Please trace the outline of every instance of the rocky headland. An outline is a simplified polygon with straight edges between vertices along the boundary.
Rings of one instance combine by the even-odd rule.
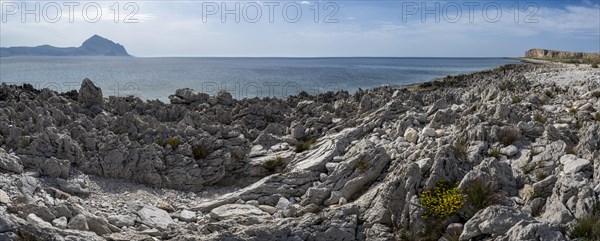
[[[579,60],[587,62],[596,62],[596,63],[600,62],[600,52],[593,53],[585,52],[574,52],[551,50],[544,49],[534,48],[536,49],[531,49],[525,52],[525,58],[541,59],[557,61],[572,61]]]
[[[303,93],[283,99],[272,98],[235,100],[226,92],[211,96],[188,89],[177,90],[168,104],[131,97],[107,97],[89,80],[84,80],[79,91],[56,93],[47,89],[37,90],[28,85],[18,86],[1,84],[0,92],[0,240],[463,240],[567,240],[593,237],[581,231],[583,222],[600,224],[600,70],[585,66],[558,64],[515,64],[481,72],[449,77],[403,89],[380,87],[350,94],[346,92],[325,93],[314,96]]]
[[[33,47],[0,47],[0,57],[25,56],[121,56],[128,57],[130,56],[122,45],[97,35],[93,35],[93,36],[84,41],[80,47],[56,47],[48,45],[44,45]]]

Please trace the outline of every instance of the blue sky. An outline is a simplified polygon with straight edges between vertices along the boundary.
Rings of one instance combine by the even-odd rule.
[[[69,46],[78,46],[87,38],[96,33],[124,45],[131,55],[143,57],[170,56],[223,56],[262,57],[272,56],[295,57],[358,56],[441,57],[520,57],[528,48],[543,48],[574,51],[600,51],[600,4],[599,0],[543,1],[391,1],[208,1],[154,1],[131,1],[134,5],[126,6],[126,2],[119,2],[117,15],[115,1],[79,2],[79,6],[73,6],[72,16],[64,2],[56,2],[58,6],[48,5],[48,1],[39,1],[39,22],[35,21],[35,1],[25,2],[25,8],[34,12],[25,16],[21,2],[2,1],[2,18],[0,29],[0,46],[34,46],[45,44],[64,47]],[[129,20],[137,20],[136,24],[122,22],[133,12]],[[231,10],[223,22],[223,7]],[[97,15],[96,7],[100,7],[102,15]],[[261,9],[262,16],[258,17],[256,9]],[[296,15],[297,9],[301,9],[303,15]],[[57,13],[57,8],[61,9],[60,20]],[[83,10],[87,5],[87,15]],[[269,12],[274,13],[269,20]]]

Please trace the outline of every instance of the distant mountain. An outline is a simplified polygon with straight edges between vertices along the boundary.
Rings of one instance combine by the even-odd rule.
[[[19,56],[130,56],[122,45],[115,43],[112,41],[97,35],[95,35],[84,41],[80,47],[68,47],[64,48],[47,45],[43,45],[35,47],[16,47],[0,48],[0,57]]]

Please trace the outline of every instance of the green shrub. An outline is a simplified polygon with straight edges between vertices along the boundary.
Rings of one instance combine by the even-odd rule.
[[[593,68],[599,68],[599,67],[598,63],[594,63],[590,66]]]
[[[570,232],[570,238],[576,238],[582,241],[595,241],[600,240],[600,216],[592,214],[582,218],[578,219],[576,224]]]
[[[316,144],[318,140],[318,138],[313,136],[314,137],[311,137],[310,142],[311,146],[313,144]]]
[[[512,144],[516,141],[518,140],[519,136],[519,129],[518,129],[514,127],[507,127],[501,129],[498,137],[500,142],[505,146],[511,145]]]
[[[210,154],[208,149],[205,145],[201,144],[196,146],[195,146],[192,151],[193,151],[193,155],[196,160],[205,158]]]
[[[167,144],[171,146],[173,150],[176,150],[181,143],[179,139],[176,137],[172,137],[167,140]]]
[[[500,158],[501,154],[500,148],[494,148],[490,150],[490,156],[497,158]]]
[[[371,161],[364,159],[362,159],[355,164],[355,169],[359,170],[362,174],[363,173],[371,166]]]
[[[279,167],[285,165],[285,159],[279,156],[276,157],[276,158],[268,160],[264,163],[264,167],[270,171],[273,172]]]
[[[485,180],[481,178],[478,178],[467,184],[462,192],[465,196],[466,204],[472,208],[468,214],[470,216],[474,215],[478,211],[492,205],[499,204],[501,200],[502,196],[498,191],[497,185],[491,180]]]
[[[534,120],[538,122],[543,124],[546,123],[547,119],[545,116],[539,113],[535,113],[534,116]]]
[[[297,144],[296,144],[295,148],[295,152],[298,153],[304,152],[305,151],[309,149],[310,147],[310,143],[306,142],[302,142]]]
[[[434,188],[423,191],[419,196],[420,207],[425,208],[423,219],[442,219],[457,214],[460,209],[464,206],[464,198],[462,194],[458,192],[458,183],[453,183],[447,180],[444,180],[437,183]]]

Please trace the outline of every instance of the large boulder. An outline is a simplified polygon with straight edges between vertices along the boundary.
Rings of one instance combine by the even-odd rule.
[[[165,229],[169,226],[167,225],[174,223],[173,219],[170,216],[167,212],[163,210],[153,206],[144,205],[141,209],[136,212],[140,219],[140,222],[150,227],[157,227]]]
[[[567,174],[576,173],[585,168],[590,166],[590,161],[585,159],[579,158],[577,158],[577,156],[570,154],[566,154],[568,155],[565,155],[560,158],[560,162],[563,166],[563,171]]]
[[[528,240],[560,241],[567,240],[561,232],[556,228],[550,227],[548,224],[535,221],[524,221],[519,222],[507,231],[506,236],[496,239],[496,241]]]
[[[494,205],[479,211],[466,223],[465,223],[463,232],[460,237],[460,241],[465,241],[478,238],[479,237],[491,236],[494,238],[503,235],[515,225],[521,221],[533,221],[534,219],[529,215],[523,213],[515,208],[506,206]]]
[[[67,227],[70,229],[86,231],[90,230],[87,222],[87,218],[82,214],[79,214],[74,217],[68,222]]]
[[[63,160],[52,157],[38,164],[41,171],[41,174],[47,176],[51,177],[55,177],[68,178],[71,165],[71,164],[69,160]]]
[[[229,219],[234,220],[242,224],[255,224],[264,219],[269,219],[272,217],[270,215],[259,208],[252,205],[244,204],[227,204],[216,208],[210,211],[210,217],[217,220],[227,220]]]

